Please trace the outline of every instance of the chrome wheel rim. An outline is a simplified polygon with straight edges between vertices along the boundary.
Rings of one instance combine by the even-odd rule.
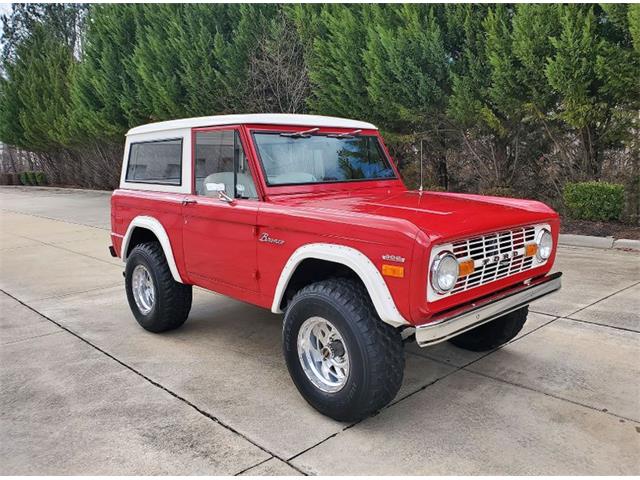
[[[297,347],[299,359],[304,372],[311,382],[319,389],[325,392],[334,393],[342,389],[346,383],[349,375],[349,354],[342,336],[335,326],[327,320],[321,317],[311,317],[302,324],[299,331],[297,341]]]
[[[132,291],[135,302],[140,312],[144,315],[148,314],[153,308],[155,300],[155,288],[150,274],[146,267],[140,264],[135,267],[132,274]]]

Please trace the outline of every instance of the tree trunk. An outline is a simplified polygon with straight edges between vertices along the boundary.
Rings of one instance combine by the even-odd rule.
[[[12,147],[7,145],[7,149],[9,156],[11,167],[13,171],[13,173],[18,173],[13,155],[11,149],[12,151]]]
[[[583,157],[583,163],[580,169],[581,172],[587,179],[592,178],[599,178],[601,173],[601,168],[596,135],[597,135],[595,124],[591,124],[581,128],[581,138],[583,145],[584,152]]]
[[[439,151],[437,155],[436,162],[436,172],[438,184],[446,190],[448,190],[449,184],[449,180],[447,162],[447,144],[445,134],[440,133],[439,138]]]
[[[495,150],[494,153],[494,167],[495,171],[496,187],[501,187],[508,186],[507,181],[509,177],[509,141],[504,139],[498,139],[494,145]]]

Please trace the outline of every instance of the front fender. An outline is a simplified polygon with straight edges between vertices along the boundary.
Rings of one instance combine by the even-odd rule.
[[[313,243],[304,245],[295,250],[286,263],[280,275],[275,291],[271,309],[272,313],[282,313],[280,305],[288,284],[294,273],[301,262],[306,259],[315,259],[324,260],[344,265],[356,273],[366,287],[373,304],[381,320],[395,327],[410,324],[401,314],[397,308],[393,298],[381,274],[370,259],[358,250],[347,246],[324,243]]]

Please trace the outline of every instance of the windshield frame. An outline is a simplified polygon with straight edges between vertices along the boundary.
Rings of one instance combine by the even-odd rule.
[[[251,128],[249,132],[253,149],[255,153],[255,157],[260,167],[265,186],[270,189],[278,189],[284,187],[301,187],[314,188],[319,186],[332,185],[348,185],[356,183],[378,182],[396,182],[400,181],[400,177],[396,167],[379,135],[377,130],[363,130],[353,137],[359,136],[374,137],[377,142],[377,148],[382,158],[393,172],[393,176],[381,178],[371,178],[340,180],[308,182],[288,183],[269,183],[268,178],[267,171],[264,165],[259,147],[255,137],[256,134],[267,134],[276,135],[285,133],[291,133],[306,129],[301,126],[279,126],[279,128],[267,127],[269,128]],[[334,128],[321,128],[308,136],[325,136],[340,134],[347,134],[354,129]]]

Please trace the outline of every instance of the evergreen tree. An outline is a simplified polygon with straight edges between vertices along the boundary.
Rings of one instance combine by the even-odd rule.
[[[314,87],[310,102],[310,108],[314,113],[360,118],[369,118],[372,110],[366,88],[366,75],[363,59],[367,36],[365,16],[366,6],[354,4],[329,4],[322,7],[319,19],[321,30],[327,33],[313,42],[313,51],[309,63],[309,74]]]
[[[136,26],[136,45],[132,63],[132,76],[137,78],[138,96],[144,108],[145,115],[151,120],[244,111],[248,103],[246,98],[249,92],[249,53],[254,50],[258,39],[278,10],[276,5],[211,5],[207,4],[191,5],[166,4],[161,6],[143,5]]]
[[[628,6],[628,16],[629,32],[632,39],[633,46],[636,52],[640,53],[640,3],[635,3]]]
[[[513,19],[513,38],[512,45],[513,55],[518,63],[513,80],[521,86],[520,95],[517,102],[525,108],[529,108],[536,118],[540,118],[553,109],[557,101],[555,93],[548,83],[545,73],[547,59],[553,55],[554,48],[550,39],[559,33],[558,5],[532,4],[518,4]],[[506,92],[509,96],[513,96],[513,92]]]
[[[373,6],[375,20],[368,30],[368,42],[364,57],[366,69],[367,92],[376,112],[385,128],[394,131],[410,131],[423,130],[438,122],[437,118],[445,109],[449,79],[449,60],[443,41],[441,32],[435,20],[431,7],[427,5],[406,4],[389,8]]]
[[[265,110],[318,113],[373,120],[384,132],[394,152],[402,154],[409,169],[414,168],[418,143],[425,144],[425,158],[441,185],[468,188],[535,184],[531,192],[550,178],[538,178],[543,165],[567,172],[567,178],[579,171],[585,177],[600,177],[603,160],[637,156],[637,113],[640,106],[640,10],[637,4],[567,5],[474,5],[470,4],[424,5],[301,4],[291,5],[228,4],[94,5],[88,11],[80,4],[16,4],[4,19],[0,72],[0,140],[37,152],[39,157],[77,172],[76,181],[91,185],[116,184],[116,177],[98,181],[100,170],[117,170],[122,134],[132,126],[151,121],[192,116]],[[553,181],[558,188],[564,179],[556,173]],[[449,162],[458,162],[448,171]]]
[[[136,7],[140,10],[136,16],[136,41],[132,61],[129,65],[129,73],[136,83],[137,99],[141,107],[141,113],[147,121],[158,121],[185,116],[184,108],[185,92],[181,81],[180,56],[183,52],[177,52],[171,45],[171,39],[180,30],[182,6],[178,4],[141,4]]]
[[[252,87],[249,74],[251,53],[259,49],[258,42],[268,37],[268,30],[273,27],[273,22],[279,11],[279,7],[275,5],[241,4],[236,19],[232,19],[233,28],[229,39],[219,38],[217,54],[221,64],[219,76],[221,83],[224,87],[225,95],[225,102],[224,107],[226,112],[245,112],[252,109],[252,99],[247,97],[251,94]]]
[[[72,93],[74,112],[73,116],[77,126],[79,135],[83,134],[86,139],[103,138],[112,138],[119,143],[121,135],[131,126],[141,123],[136,110],[129,107],[135,103],[135,87],[134,80],[125,67],[131,60],[135,43],[135,7],[127,4],[95,5],[91,7],[89,24],[84,45],[84,54],[73,78]]]
[[[621,27],[615,25],[615,20],[593,6],[577,5],[567,5],[562,7],[560,19],[561,32],[551,40],[556,51],[547,64],[546,73],[549,83],[560,95],[560,118],[579,132],[584,152],[581,169],[585,175],[600,175],[603,150],[624,139],[629,133],[629,127],[635,115],[630,112],[638,108],[640,71],[637,52],[632,51],[631,35],[619,31]]]
[[[390,138],[402,139],[417,145],[426,140],[429,147],[429,157],[435,160],[438,183],[445,188],[449,185],[446,167],[446,135],[445,112],[450,82],[450,56],[446,50],[441,30],[436,21],[434,7],[428,5],[406,4],[395,6],[371,6],[371,17],[374,21],[369,23],[367,48],[364,54],[368,95],[375,114],[374,118],[385,131],[391,133]]]
[[[69,144],[73,133],[70,118],[70,76],[75,63],[74,53],[78,45],[78,29],[82,24],[84,10],[82,6],[70,4],[66,5],[14,5],[11,20],[6,23],[4,33],[8,39],[3,55],[2,106],[0,116],[0,127],[2,136],[17,145],[37,151],[55,150]]]
[[[180,75],[184,97],[182,101],[186,116],[200,116],[224,112],[229,104],[224,68],[224,56],[229,54],[228,42],[233,32],[233,25],[239,21],[239,6],[220,4],[194,4],[183,9],[181,23],[177,25],[170,40],[170,47],[178,60]]]
[[[18,49],[19,58],[14,71],[15,79],[18,85],[17,94],[20,104],[19,118],[23,131],[24,140],[30,148],[43,151],[70,144],[71,140],[70,122],[69,79],[74,60],[71,52],[66,45],[59,43],[45,25],[36,25],[30,38],[20,45]]]
[[[514,175],[520,137],[523,132],[522,117],[513,98],[521,95],[520,87],[514,76],[515,59],[511,47],[512,9],[504,4],[489,8],[468,5],[454,13],[464,16],[458,23],[463,25],[465,47],[453,66],[452,96],[449,103],[448,112],[453,121],[461,127],[465,144],[477,165],[476,169],[483,181],[492,187],[507,187]]]

